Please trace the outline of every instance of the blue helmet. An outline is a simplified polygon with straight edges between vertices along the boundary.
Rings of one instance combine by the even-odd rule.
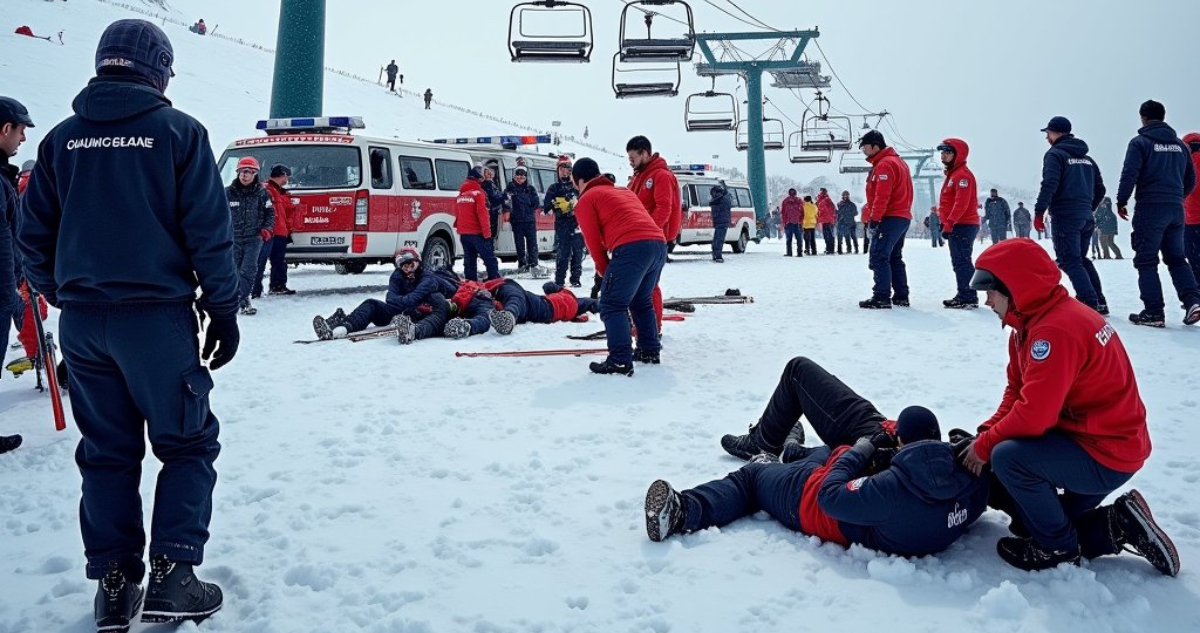
[[[131,74],[145,77],[161,91],[165,91],[169,81],[174,75],[172,68],[174,60],[173,48],[166,34],[157,26],[145,20],[123,19],[110,24],[101,37],[95,56],[96,74]]]

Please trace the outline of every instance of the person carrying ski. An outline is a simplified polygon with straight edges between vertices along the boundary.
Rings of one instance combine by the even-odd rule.
[[[609,355],[602,363],[590,363],[591,372],[602,374],[634,375],[633,360],[648,364],[659,364],[662,347],[655,317],[653,293],[666,258],[666,246],[661,228],[646,211],[644,205],[631,190],[615,187],[613,182],[602,175],[596,161],[587,158],[576,161],[572,170],[572,179],[580,194],[575,215],[601,281],[600,316],[605,325]],[[637,330],[637,352],[632,348],[630,319]]]
[[[518,273],[530,272],[538,266],[539,258],[537,240],[537,215],[541,212],[542,208],[537,191],[528,179],[528,170],[524,167],[516,167],[513,180],[508,183],[505,192],[510,210],[509,221],[514,239],[518,262]]]
[[[255,158],[247,156],[239,160],[234,181],[226,189],[234,234],[234,261],[239,273],[239,292],[240,314],[247,316],[257,314],[257,309],[251,304],[251,296],[257,275],[260,250],[273,239],[276,215],[271,196],[259,181],[259,163]]]
[[[674,243],[678,237],[682,226],[682,206],[681,191],[676,176],[669,168],[665,159],[653,150],[650,140],[640,135],[629,139],[626,148],[629,163],[634,172],[629,188],[641,202],[656,224],[662,231],[664,242],[668,244]],[[662,295],[660,287],[656,285],[653,290],[652,300],[658,328],[656,332],[661,331],[662,317]]]
[[[894,422],[886,420],[871,404],[815,362],[799,356],[789,362],[763,415],[746,435],[721,438],[727,453],[751,462],[721,479],[678,493],[664,479],[653,482],[646,495],[645,510],[647,534],[652,542],[716,526],[721,526],[762,510],[787,528],[847,547],[855,543],[886,553],[904,556],[924,556],[943,551],[963,535],[986,509],[990,477],[974,477],[957,463],[952,445],[942,441],[937,416],[921,406],[907,407]],[[811,448],[803,446],[803,415],[826,446]]]
[[[1169,538],[1155,522],[1144,499],[1135,489],[1120,496],[1112,506],[1098,507],[1107,495],[1126,484],[1152,453],[1145,409],[1131,363],[1117,331],[1097,312],[1071,296],[1060,283],[1062,276],[1043,248],[1029,240],[1009,240],[990,247],[979,256],[971,288],[987,292],[987,304],[1011,331],[1008,344],[1007,386],[997,412],[978,426],[978,434],[961,455],[966,467],[979,475],[989,465],[1006,495],[993,494],[992,505],[1010,513],[1013,536],[1001,538],[996,547],[1001,558],[1018,569],[1034,571],[1117,553],[1127,544],[1164,574],[1174,576],[1179,570],[1178,553]]]
[[[859,253],[859,248],[856,229],[858,210],[857,205],[851,200],[849,191],[843,191],[837,206],[838,238],[838,253],[842,253],[842,245],[845,241],[845,253],[850,254],[853,246],[853,253]]]
[[[860,139],[860,147],[872,166],[867,182],[863,218],[870,232],[870,267],[875,275],[872,298],[858,303],[861,309],[890,309],[894,306],[909,307],[909,290],[906,267],[903,260],[903,246],[912,217],[913,187],[909,167],[886,142],[882,134],[872,129]]]
[[[556,168],[558,180],[547,188],[542,207],[544,213],[554,213],[557,250],[554,283],[559,286],[565,286],[569,269],[571,286],[577,288],[582,287],[582,261],[584,249],[584,243],[574,211],[578,194],[571,180],[572,164],[570,158],[564,155],[559,157]]]
[[[275,222],[273,227],[271,240],[263,246],[258,259],[258,265],[252,299],[260,297],[263,292],[263,280],[267,263],[272,264],[268,290],[271,295],[294,295],[295,291],[287,288],[287,268],[286,257],[287,245],[292,241],[288,223],[296,217],[297,207],[295,200],[286,188],[291,176],[290,168],[282,164],[277,164],[272,167],[264,187],[270,196],[275,213]]]
[[[140,608],[142,622],[200,621],[222,608],[221,588],[197,578],[193,568],[204,562],[216,480],[219,425],[209,401],[215,384],[210,373],[233,360],[241,341],[237,321],[239,291],[229,207],[205,127],[173,106],[164,93],[173,74],[174,52],[166,35],[154,23],[122,19],[105,28],[95,55],[96,75],[73,101],[74,113],[44,136],[19,214],[18,238],[29,283],[61,312],[59,323],[65,361],[70,370],[71,412],[82,439],[75,457],[83,479],[80,518],[87,578],[98,581],[94,609],[97,630],[126,631]],[[154,492],[152,532],[147,553],[140,486],[147,439],[162,465]],[[151,571],[143,599],[146,553]],[[200,322],[205,322],[203,350],[199,345]]]
[[[492,247],[492,236],[488,210],[489,202],[480,182],[483,176],[481,168],[473,166],[459,191],[455,208],[456,218],[455,227],[459,235],[463,250],[463,258],[464,276],[470,280],[478,279],[477,260],[482,258],[488,279],[500,278],[498,263]]]
[[[569,290],[554,282],[546,282],[543,286],[543,296],[525,290],[520,284],[512,280],[505,280],[493,293],[499,308],[488,313],[491,326],[498,334],[509,335],[516,325],[527,323],[547,323],[575,321],[590,313],[594,314],[599,312],[599,302],[593,299],[577,297]]]
[[[965,141],[955,138],[947,138],[938,146],[945,173],[945,178],[940,194],[938,212],[941,220],[939,230],[941,235],[947,242],[953,270],[956,280],[956,294],[943,302],[944,307],[950,309],[973,309],[979,307],[978,296],[969,286],[974,270],[972,259],[974,241],[980,230],[980,219],[978,214],[977,187],[976,178],[967,165],[969,146]],[[1007,214],[1007,202],[1003,206]],[[932,218],[929,225],[933,228]]]
[[[820,224],[825,244],[825,254],[834,254],[835,238],[836,208],[826,188],[820,188],[816,201],[818,212],[817,222]]]
[[[722,253],[727,233],[732,220],[732,202],[728,190],[723,183],[710,187],[710,205],[712,216],[713,233],[712,244],[712,258],[714,262],[724,263]]]
[[[802,225],[804,221],[804,204],[802,199],[798,197],[796,189],[792,188],[788,190],[788,195],[781,203],[780,208],[781,220],[784,225],[786,251],[785,256],[793,256],[792,243],[794,237],[796,245],[795,257],[803,257],[805,248],[803,240]]]

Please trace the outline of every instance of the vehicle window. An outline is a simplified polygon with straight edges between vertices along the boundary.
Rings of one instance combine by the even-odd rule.
[[[468,173],[470,169],[470,164],[464,161],[457,161],[440,159],[436,161],[437,178],[438,188],[445,191],[455,191],[459,190],[467,178]]]
[[[264,175],[276,164],[286,165],[292,172],[288,188],[295,191],[323,189],[357,188],[361,183],[361,156],[358,148],[344,146],[284,145],[264,146],[238,148],[226,151],[219,161],[218,166],[222,181],[227,184],[234,180],[237,162],[248,155],[255,158],[261,163]]]
[[[424,158],[401,156],[400,161],[401,179],[404,189],[421,190],[432,190],[436,188],[431,160]]]
[[[369,153],[372,187],[376,189],[391,189],[393,184],[391,156],[390,150],[385,148],[371,147]]]
[[[691,197],[688,185],[681,185],[680,189],[681,195],[681,200],[682,206],[687,207],[694,206],[694,203]]]
[[[743,208],[753,208],[753,203],[750,190],[746,188],[736,188],[732,190],[736,193],[736,202],[735,206]]]
[[[554,170],[546,169],[537,169],[535,170],[540,177],[540,186],[536,183],[535,186],[542,194],[556,181],[556,174]]]
[[[702,207],[711,207],[711,185],[707,184],[701,184],[699,185],[691,185],[690,187],[692,190],[693,198],[696,202],[695,206]]]

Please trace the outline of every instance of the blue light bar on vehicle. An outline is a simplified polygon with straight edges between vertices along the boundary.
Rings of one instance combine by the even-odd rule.
[[[431,142],[436,144],[455,145],[489,145],[512,146],[544,144],[552,143],[552,135],[503,135],[501,136],[467,137],[435,139]]]
[[[256,125],[256,129],[269,132],[290,131],[331,130],[338,129],[350,130],[359,129],[365,129],[365,124],[361,116],[339,116],[337,117],[321,117],[287,118],[259,120]]]
[[[714,170],[713,165],[709,164],[677,164],[673,165],[669,165],[668,170],[675,172],[705,172]]]

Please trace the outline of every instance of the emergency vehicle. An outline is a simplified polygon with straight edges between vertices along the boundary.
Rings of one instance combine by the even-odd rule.
[[[390,263],[398,247],[415,246],[427,264],[436,267],[452,265],[462,251],[455,225],[455,205],[459,189],[473,165],[489,166],[498,173],[497,181],[503,189],[519,165],[527,168],[529,181],[542,197],[547,187],[556,180],[556,154],[538,154],[523,148],[552,142],[550,135],[477,137],[419,141],[374,138],[351,133],[366,128],[360,117],[324,117],[263,120],[256,125],[266,135],[230,142],[217,164],[224,183],[233,182],[237,162],[246,155],[256,158],[262,166],[263,179],[274,164],[285,164],[292,172],[288,187],[298,211],[287,222],[293,241],[288,247],[286,258],[289,263],[333,263],[339,273],[359,274],[371,263]],[[540,214],[537,220],[539,253],[551,257],[554,245],[554,219],[552,214]],[[496,247],[498,257],[516,258],[512,227],[502,219]]]
[[[723,181],[732,203],[731,224],[726,234],[725,243],[730,245],[734,253],[744,253],[749,242],[756,234],[755,213],[748,184],[743,181],[722,179],[708,174],[714,167],[706,164],[689,164],[685,165],[670,165],[669,169],[675,174],[680,186],[683,215],[680,234],[675,245],[711,244],[714,232],[712,217],[710,189]]]

